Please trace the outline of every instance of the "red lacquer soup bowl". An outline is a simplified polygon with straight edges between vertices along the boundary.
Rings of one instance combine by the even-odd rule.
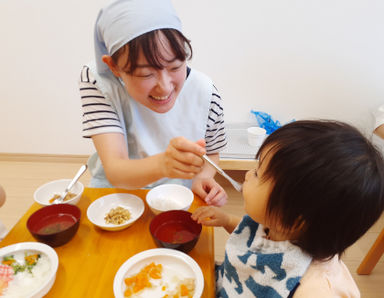
[[[182,210],[172,210],[170,211],[163,212],[155,216],[150,223],[150,231],[153,238],[158,246],[168,248],[176,249],[187,253],[192,250],[199,238],[202,229],[202,225],[193,220],[190,212]]]
[[[33,213],[29,218],[27,222],[27,228],[35,239],[39,241],[54,247],[62,245],[71,240],[76,233],[79,227],[81,212],[79,208],[75,205],[65,204],[58,204],[54,205],[50,205],[42,208]]]

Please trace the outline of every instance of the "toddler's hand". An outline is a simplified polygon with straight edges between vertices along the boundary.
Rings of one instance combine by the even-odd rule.
[[[202,170],[204,163],[201,157],[206,152],[204,148],[198,142],[194,142],[190,141],[183,137],[172,138],[162,157],[162,162],[161,166],[164,173],[164,177],[175,178],[187,179],[191,179]]]
[[[197,209],[195,211],[192,215],[192,219],[204,225],[209,226],[224,227],[228,225],[230,221],[230,215],[221,210],[220,208],[212,206],[203,206],[205,207],[200,207]]]

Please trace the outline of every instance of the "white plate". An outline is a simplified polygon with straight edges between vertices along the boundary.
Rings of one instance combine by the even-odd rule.
[[[105,230],[116,231],[124,229],[128,227],[134,223],[143,213],[145,208],[142,199],[134,195],[126,193],[116,193],[101,197],[95,201],[88,207],[87,212],[87,216],[90,221],[95,225]],[[119,206],[128,209],[131,215],[130,219],[123,224],[117,225],[109,223],[107,224],[104,219],[111,209]]]
[[[58,256],[55,250],[49,246],[45,244],[37,242],[23,242],[4,247],[0,249],[0,260],[5,256],[19,252],[38,252],[47,256],[50,262],[50,271],[45,282],[41,286],[37,288],[26,297],[31,298],[38,298],[42,297],[48,293],[55,281],[59,261],[58,260]]]
[[[204,287],[204,279],[202,271],[196,261],[186,254],[176,250],[164,248],[157,248],[144,251],[133,256],[126,261],[119,269],[115,276],[113,287],[115,298],[124,298],[124,291],[125,289],[124,278],[137,274],[142,268],[151,263],[162,264],[163,268],[163,275],[162,280],[171,284],[173,279],[176,277],[180,280],[187,278],[195,278],[195,292],[193,298],[200,298],[202,295]],[[147,289],[140,293],[140,297],[145,298],[162,297],[164,294],[160,286],[149,289]]]

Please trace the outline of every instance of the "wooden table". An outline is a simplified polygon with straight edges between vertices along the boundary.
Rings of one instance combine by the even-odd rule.
[[[133,190],[85,188],[83,195],[78,205],[82,212],[79,230],[72,240],[65,245],[55,248],[59,258],[59,265],[55,283],[46,297],[93,297],[113,297],[113,280],[120,266],[130,257],[142,251],[156,247],[149,231],[149,223],[154,216],[147,205],[143,214],[133,225],[124,230],[115,232],[105,231],[94,226],[87,218],[86,211],[91,202],[104,195],[118,192],[130,193],[136,195],[145,201],[145,196],[148,190]],[[202,233],[195,247],[189,254],[199,265],[203,272],[205,285],[202,298],[214,297],[215,289],[214,266],[214,248],[213,227],[203,227]],[[1,247],[21,242],[36,241],[27,230],[26,223],[29,216],[41,207],[35,202],[4,239],[1,243]],[[196,196],[190,209],[192,213],[197,207],[206,204]]]
[[[256,159],[234,159],[224,158],[220,158],[219,166],[224,170],[239,170],[246,171],[257,168],[257,163]]]

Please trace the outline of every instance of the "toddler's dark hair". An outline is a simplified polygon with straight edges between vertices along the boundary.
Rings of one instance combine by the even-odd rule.
[[[123,69],[128,73],[134,72],[137,67],[137,62],[140,50],[142,50],[145,57],[149,64],[153,67],[159,69],[163,68],[162,62],[166,60],[161,56],[158,44],[160,31],[163,33],[170,44],[176,59],[183,61],[188,60],[192,58],[192,47],[189,40],[180,32],[174,29],[160,29],[151,31],[137,37],[126,44],[111,56],[115,64],[117,64],[118,58],[128,50],[128,58]]]
[[[322,120],[318,121],[310,120],[303,120],[290,123],[278,129],[269,136],[262,145],[257,154],[257,159],[262,151],[271,156],[262,178],[266,180],[270,179],[275,183],[268,202],[267,212],[273,218],[278,218],[283,228],[288,230],[292,227],[300,228],[298,238],[292,241],[316,259],[328,259],[337,254],[341,255],[345,250],[362,236],[375,222],[380,216],[384,209],[384,163],[382,155],[375,148],[356,128],[342,122]]]

